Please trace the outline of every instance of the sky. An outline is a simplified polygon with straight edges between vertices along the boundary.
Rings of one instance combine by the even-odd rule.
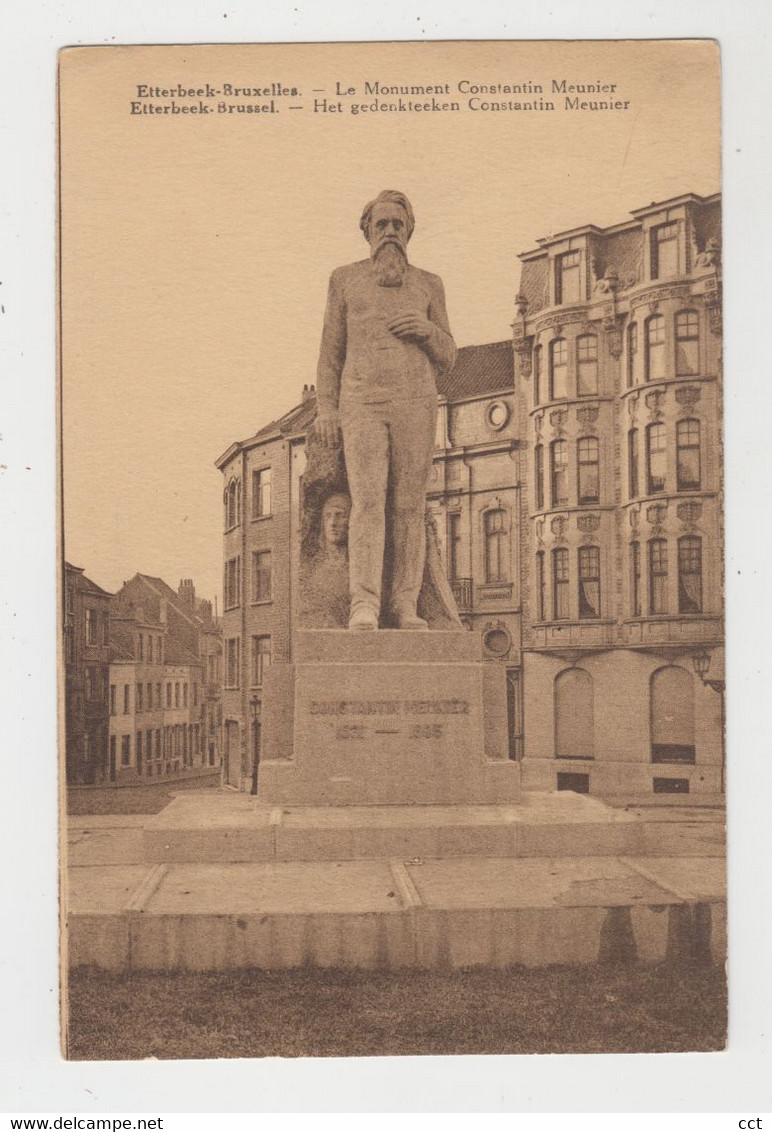
[[[409,251],[412,262],[439,274],[444,280],[450,321],[458,346],[508,338],[519,276],[517,253],[534,247],[538,238],[585,223],[605,226],[628,220],[630,210],[686,192],[710,194],[720,189],[718,54],[712,43],[698,41],[608,41],[235,46],[81,49],[63,56],[61,83],[61,298],[62,442],[65,556],[111,592],[138,571],[161,576],[175,588],[181,577],[193,577],[200,597],[221,597],[222,480],[213,462],[233,441],[247,437],[297,403],[304,383],[314,382],[328,276],[332,268],[368,254],[358,221],[363,205],[385,187],[407,192],[418,220]],[[138,85],[201,88],[210,86],[297,86],[299,97],[280,98],[278,114],[131,115]],[[350,113],[334,87],[358,89],[354,101],[371,104],[364,82],[449,85],[462,113]],[[486,84],[540,82],[556,112],[470,111],[455,88],[460,80]],[[565,110],[563,95],[548,93],[552,79],[617,85],[614,93],[579,96],[630,101],[625,111]],[[342,112],[312,113],[314,91],[343,106]],[[489,102],[539,95],[484,95]]]

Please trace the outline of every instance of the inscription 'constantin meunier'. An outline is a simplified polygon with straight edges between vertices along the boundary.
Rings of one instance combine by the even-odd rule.
[[[445,700],[347,700],[334,700],[312,701],[309,712],[313,715],[398,715],[437,714],[441,715],[458,714],[470,714],[470,701],[463,699],[449,699]]]

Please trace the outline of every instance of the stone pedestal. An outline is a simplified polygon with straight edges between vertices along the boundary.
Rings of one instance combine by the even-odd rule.
[[[464,632],[417,632],[386,630],[356,633],[345,630],[300,630],[294,637],[294,664],[272,666],[267,673],[264,691],[263,757],[260,764],[259,796],[274,805],[448,804],[514,802],[519,798],[519,766],[508,758],[506,679],[499,666],[483,663],[480,636]]]

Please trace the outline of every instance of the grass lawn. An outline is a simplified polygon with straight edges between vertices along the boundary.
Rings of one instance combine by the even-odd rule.
[[[219,769],[213,776],[169,781],[161,781],[157,784],[132,787],[116,787],[77,789],[69,789],[67,797],[67,811],[69,815],[85,816],[119,814],[154,814],[159,812],[172,800],[173,794],[183,790],[215,789],[220,787]]]
[[[79,1060],[192,1059],[318,1056],[710,1051],[724,1048],[727,1021],[725,976],[722,968],[690,965],[634,965],[491,970],[377,972],[307,969],[288,971],[244,971],[213,974],[135,974],[123,977],[82,969],[70,975],[69,1058]]]

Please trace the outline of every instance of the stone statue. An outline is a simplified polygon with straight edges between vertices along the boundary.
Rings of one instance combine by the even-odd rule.
[[[696,258],[695,263],[695,268],[700,269],[717,267],[720,263],[721,251],[719,239],[712,237],[708,239],[704,249]]]
[[[416,612],[426,555],[425,499],[432,458],[437,414],[436,376],[452,369],[457,353],[448,323],[442,282],[439,277],[407,263],[407,245],[415,226],[412,208],[404,193],[385,191],[365,207],[359,224],[370,246],[370,258],[335,269],[330,279],[317,376],[318,415],[314,431],[322,447],[337,448],[342,440],[351,506],[348,537],[350,606],[349,629],[376,630],[381,620],[400,629],[427,629],[427,622]]]

